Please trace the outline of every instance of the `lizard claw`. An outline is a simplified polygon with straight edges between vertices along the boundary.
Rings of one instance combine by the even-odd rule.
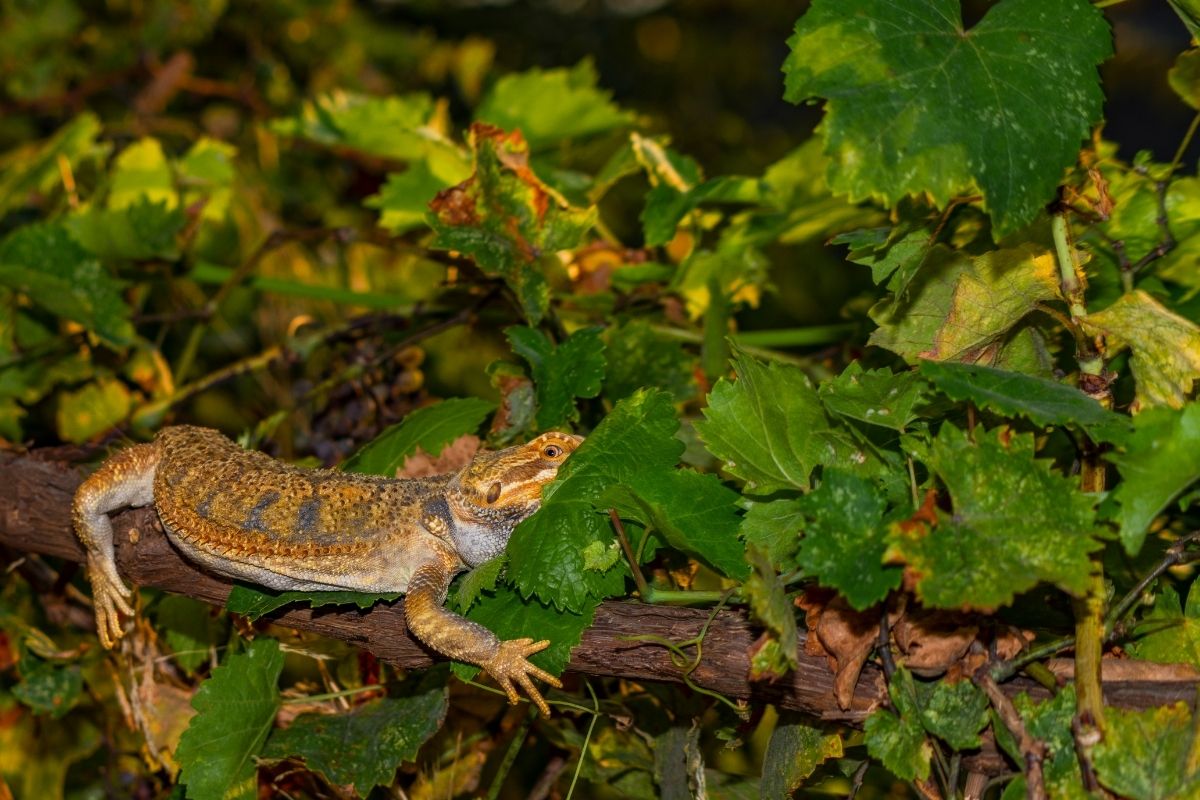
[[[121,613],[133,617],[134,611],[130,602],[133,594],[116,573],[115,565],[102,559],[88,558],[88,574],[92,583],[93,599],[98,635],[102,645],[107,649],[111,649],[124,634],[120,618]]]
[[[519,684],[525,691],[544,716],[549,716],[550,710],[546,702],[530,678],[531,675],[557,688],[561,688],[562,684],[557,678],[532,664],[527,660],[528,656],[546,649],[551,643],[547,640],[535,642],[529,637],[501,642],[496,654],[481,665],[497,682],[505,692],[511,704],[516,704],[520,699],[514,683]]]

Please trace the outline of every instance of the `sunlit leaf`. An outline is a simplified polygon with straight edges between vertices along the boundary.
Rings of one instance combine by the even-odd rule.
[[[1200,739],[1189,703],[1179,702],[1172,705],[1138,711],[1110,708],[1105,711],[1105,735],[1094,748],[1093,763],[1100,783],[1118,795],[1136,800],[1166,800],[1170,798],[1193,797],[1200,793]]]
[[[1200,326],[1173,313],[1147,293],[1138,290],[1124,295],[1108,308],[1082,318],[1081,323],[1088,332],[1106,337],[1110,355],[1127,347],[1131,350],[1130,364],[1137,386],[1137,395],[1131,410],[1135,413],[1142,409],[1156,406],[1181,407],[1192,393],[1195,381],[1200,377]]]
[[[1100,115],[1103,97],[1096,68],[1112,51],[1111,35],[1102,15],[1084,0],[1003,0],[990,7],[979,22],[967,30],[958,0],[923,0],[898,6],[888,0],[816,0],[797,23],[785,65],[786,99],[798,103],[812,97],[826,98],[826,118],[820,129],[833,162],[830,173],[831,186],[856,200],[871,197],[893,204],[905,196],[929,194],[940,207],[959,195],[980,191],[998,232],[1008,233],[1031,221],[1054,196],[1062,171],[1074,163],[1081,144]]]
[[[1200,591],[1193,588],[1189,590],[1186,604],[1181,607],[1180,598],[1172,586],[1164,586],[1156,597],[1153,608],[1132,628],[1125,649],[1135,658],[1161,663],[1185,663],[1200,669]]]

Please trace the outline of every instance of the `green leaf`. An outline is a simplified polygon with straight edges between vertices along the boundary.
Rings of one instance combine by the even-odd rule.
[[[256,766],[253,759],[260,753],[280,706],[277,684],[285,657],[276,640],[263,638],[250,643],[246,652],[229,656],[198,689],[191,703],[197,711],[180,740],[175,756],[181,768],[180,781],[187,786],[187,797],[193,800],[254,798],[256,794]]]
[[[909,231],[897,239],[897,228],[876,228],[855,231],[834,237],[830,244],[846,244],[850,246],[849,261],[871,267],[873,281],[878,285],[886,284],[886,288],[897,293],[902,293],[924,263],[932,247],[932,237],[930,231],[923,229]]]
[[[1171,87],[1182,100],[1194,109],[1200,110],[1200,49],[1193,48],[1182,53],[1178,56],[1175,63],[1168,73],[1168,82]]]
[[[753,616],[764,625],[777,646],[768,657],[752,661],[751,680],[778,678],[789,669],[794,670],[798,665],[799,642],[794,605],[789,598],[783,581],[763,552],[750,547],[745,556],[753,570],[743,585],[743,593],[750,606]],[[777,656],[781,663],[773,664]],[[760,653],[767,649],[760,647]]]
[[[884,566],[883,562],[888,543],[888,528],[884,522],[885,500],[871,482],[839,469],[827,469],[823,472],[821,486],[798,501],[797,506],[806,518],[797,561],[806,574],[815,576],[821,585],[838,590],[855,610],[863,610],[882,600],[901,583],[901,570],[893,566]]]
[[[83,161],[102,156],[107,149],[107,145],[97,143],[97,137],[101,131],[101,123],[94,113],[85,112],[79,114],[43,143],[35,143],[10,152],[0,163],[0,216],[27,203],[37,194],[49,194],[63,183],[62,161],[75,172]],[[53,12],[61,14],[64,10],[60,5]]]
[[[1200,477],[1200,403],[1191,402],[1181,410],[1155,409],[1139,414],[1134,420],[1135,432],[1121,451],[1107,454],[1106,458],[1116,465],[1122,480],[1111,495],[1119,507],[1116,514],[1121,540],[1129,554],[1134,555],[1140,550],[1152,520]]]
[[[448,444],[463,435],[476,432],[487,416],[496,407],[492,403],[476,398],[450,398],[433,405],[418,409],[410,413],[399,423],[389,427],[346,460],[340,468],[344,471],[394,477],[403,466],[405,459],[419,448],[435,457]]]
[[[430,206],[428,222],[436,234],[432,247],[459,251],[473,258],[485,274],[502,277],[516,294],[531,325],[538,323],[549,308],[549,292],[545,272],[557,266],[556,251],[575,248],[595,221],[595,210],[576,210],[535,175],[528,164],[529,148],[519,131],[510,133],[478,122],[470,129],[469,142],[475,155],[475,172],[469,179],[439,193]]]
[[[738,494],[724,486],[716,476],[681,470],[647,472],[630,483],[611,488],[600,501],[602,505],[611,502],[621,513],[622,517],[633,519],[661,534],[672,547],[698,558],[732,579],[744,579],[749,572],[739,537]]]
[[[154,612],[156,628],[165,639],[180,667],[190,674],[209,660],[209,649],[217,644],[221,626],[212,613],[214,609],[209,604],[181,595],[166,595],[157,605]]]
[[[131,409],[132,401],[130,392],[120,380],[110,377],[100,377],[76,391],[64,391],[59,394],[56,420],[58,433],[64,441],[76,443],[85,442],[97,434],[109,430],[125,419]]]
[[[870,312],[880,327],[870,336],[869,343],[894,351],[914,365],[919,359],[948,360],[989,363],[996,359],[1007,335],[1038,303],[1059,298],[1060,292],[1056,261],[1052,254],[1032,244],[990,252],[972,259],[938,244],[926,257],[925,266],[902,293],[880,302]]]
[[[607,547],[615,538],[609,518],[594,505],[610,487],[621,483],[636,484],[643,475],[673,470],[685,446],[674,435],[679,425],[670,398],[663,392],[643,390],[620,402],[561,467],[555,481],[543,488],[542,509],[516,527],[508,545],[509,577],[525,597],[535,596],[559,609],[581,612],[603,597],[623,594],[627,569],[619,563],[606,573],[587,569],[583,552],[595,541]]]
[[[467,618],[489,629],[503,640],[529,637],[536,640],[547,639],[552,643],[547,649],[530,656],[530,662],[555,675],[561,674],[569,663],[571,650],[581,641],[583,633],[592,623],[599,599],[585,599],[578,612],[558,609],[533,598],[522,598],[520,593],[508,585],[499,585],[493,590],[485,590],[467,614]],[[456,664],[455,673],[463,677],[465,672],[475,673],[475,666],[466,671]]]
[[[926,606],[944,608],[993,609],[1010,603],[1015,595],[1045,580],[1072,594],[1083,594],[1091,569],[1090,553],[1101,546],[1094,538],[1094,499],[1079,492],[1075,482],[1054,471],[1049,461],[1035,460],[1033,435],[1016,435],[1004,429],[974,431],[974,441],[949,423],[944,423],[933,445],[927,464],[946,486],[953,504],[953,513],[938,511],[935,525],[915,518],[892,526],[887,560],[904,563],[918,596]]]
[[[1134,658],[1161,663],[1185,663],[1200,669],[1200,591],[1194,585],[1189,591],[1186,605],[1181,608],[1180,598],[1172,586],[1164,586],[1157,596],[1153,607],[1134,627],[1124,648]]]
[[[1112,53],[1111,35],[1102,14],[1084,0],[1003,0],[991,6],[977,25],[965,30],[958,0],[921,0],[898,7],[888,0],[815,0],[788,41],[791,53],[784,63],[785,98],[796,104],[812,97],[826,98],[826,117],[819,129],[833,163],[830,172],[831,187],[855,200],[878,198],[892,206],[905,196],[930,195],[939,207],[960,195],[980,191],[998,234],[1009,233],[1031,221],[1054,196],[1063,171],[1074,164],[1081,144],[1101,115],[1103,96],[1096,67]]]
[[[989,702],[985,694],[969,680],[964,679],[952,684],[944,680],[916,684],[922,724],[925,730],[943,740],[954,750],[978,749],[981,743],[979,734],[988,723]]]
[[[843,757],[843,743],[840,735],[797,720],[789,721],[782,719],[771,734],[764,757],[760,797],[764,800],[788,800],[821,763],[829,759]]]
[[[615,402],[630,396],[641,387],[655,387],[667,391],[679,403],[695,396],[697,390],[692,367],[694,360],[684,349],[681,343],[657,333],[647,321],[636,319],[608,328],[604,335],[605,343],[604,355],[607,365],[603,391],[608,400]]]
[[[341,605],[353,605],[360,609],[369,609],[379,602],[395,602],[403,593],[372,593],[348,591],[289,591],[277,592],[236,583],[226,601],[226,610],[255,620],[280,608],[294,604],[303,604],[313,608]]]
[[[1144,291],[1136,290],[1122,296],[1112,305],[1102,311],[1087,315],[1080,320],[1086,332],[1106,337],[1110,355],[1128,346],[1132,353],[1130,364],[1136,383],[1136,398],[1130,410],[1135,414],[1141,409],[1159,406],[1179,408],[1187,401],[1200,374],[1200,326],[1170,311]]]
[[[233,198],[233,187],[236,176],[234,161],[238,150],[224,141],[203,137],[194,143],[176,165],[183,191],[182,204],[186,206],[202,203],[201,219],[220,221],[226,217]]]
[[[65,218],[64,224],[74,239],[93,255],[109,260],[143,260],[157,258],[172,260],[179,258],[179,246],[177,238],[187,224],[187,212],[177,204],[151,200],[143,195],[121,209],[89,208]]]
[[[771,563],[781,572],[791,568],[805,522],[803,504],[799,498],[780,499],[763,502],[743,498],[742,503],[746,510],[741,526],[741,536],[748,547],[753,546],[766,553]]]
[[[597,74],[591,61],[586,59],[570,69],[533,69],[520,73],[511,73],[500,78],[476,111],[475,119],[508,130],[520,130],[532,148],[539,150],[566,140],[590,136],[630,126],[634,120],[633,114],[621,109],[611,101],[611,93],[597,88]]]
[[[595,398],[600,392],[605,370],[604,344],[600,337],[602,329],[598,327],[585,328],[572,334],[557,346],[542,331],[524,326],[513,326],[504,330],[515,353],[527,361],[530,365],[537,396],[536,426],[541,431],[560,429],[578,420],[575,398]]]
[[[1021,716],[1029,734],[1043,743],[1047,749],[1043,765],[1043,777],[1050,796],[1067,800],[1083,800],[1092,797],[1083,787],[1072,727],[1073,719],[1076,713],[1076,698],[1074,685],[1063,686],[1050,700],[1035,704],[1026,693],[1020,693],[1013,701]]]
[[[926,386],[920,375],[914,371],[894,373],[887,369],[863,370],[859,362],[855,360],[841,374],[818,387],[821,400],[829,411],[844,417],[903,432],[918,417],[914,410],[922,401]]]
[[[273,732],[262,755],[267,758],[299,757],[304,760],[306,768],[321,773],[334,786],[353,785],[360,796],[365,797],[374,787],[391,783],[399,765],[415,760],[419,748],[441,728],[446,715],[448,700],[445,670],[435,670],[427,673],[411,687],[411,693],[401,697],[384,697],[369,701],[340,714],[308,713],[296,717],[287,728]]]
[[[925,735],[916,698],[916,688],[911,673],[899,666],[893,675],[888,689],[894,711],[882,709],[874,711],[867,719],[864,726],[865,740],[869,754],[882,762],[885,767],[898,777],[910,781],[918,778],[924,780],[929,777],[932,748]]]
[[[980,407],[1008,417],[1023,417],[1040,426],[1072,426],[1083,430],[1096,441],[1119,442],[1127,438],[1132,428],[1132,420],[1108,410],[1079,390],[1061,382],[980,365],[967,365],[949,362],[923,361],[920,371],[942,392],[954,400],[971,402]]]
[[[21,661],[21,681],[11,688],[13,695],[37,714],[47,714],[56,719],[61,717],[71,710],[79,700],[83,690],[82,674],[79,666],[73,664],[63,665],[41,660],[27,654]]]
[[[135,334],[129,319],[130,312],[121,295],[122,284],[109,273],[71,238],[64,226],[58,223],[38,223],[17,229],[0,242],[0,286],[7,286],[28,296],[31,301],[58,316],[78,322],[112,346],[128,344]]]
[[[745,481],[747,494],[767,494],[783,489],[808,489],[810,473],[817,464],[834,462],[836,457],[854,449],[831,428],[817,394],[802,369],[773,362],[761,362],[739,351],[732,360],[737,381],[723,378],[714,386],[704,410],[705,420],[696,422],[697,431],[711,453],[722,461],[726,472]]]
[[[504,553],[472,569],[457,580],[447,601],[447,605],[461,614],[465,614],[475,603],[483,591],[495,591],[498,580],[506,565],[507,559]]]
[[[1136,800],[1166,800],[1170,798],[1195,797],[1200,791],[1200,739],[1197,735],[1197,724],[1187,703],[1181,701],[1172,705],[1140,711],[1126,711],[1114,708],[1107,709],[1105,715],[1105,736],[1093,749],[1093,762],[1099,782],[1118,795]]]
[[[429,205],[440,191],[469,177],[470,171],[465,165],[459,170],[450,170],[448,175],[441,175],[434,172],[426,161],[415,161],[403,172],[389,174],[386,182],[377,194],[368,198],[364,204],[381,212],[379,226],[396,235],[424,226]]]
[[[434,99],[424,92],[397,96],[375,97],[340,91],[336,91],[304,103],[300,113],[293,117],[274,120],[270,129],[281,135],[307,139],[328,146],[349,148],[380,157],[404,161],[465,162],[465,158],[457,146],[444,137],[435,124],[436,109]]]

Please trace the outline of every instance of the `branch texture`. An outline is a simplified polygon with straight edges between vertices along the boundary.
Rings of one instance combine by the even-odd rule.
[[[732,609],[717,613],[704,640],[702,661],[690,677],[694,683],[732,698],[771,703],[829,722],[857,725],[887,698],[881,671],[871,663],[863,670],[849,709],[841,710],[834,699],[834,677],[824,657],[805,655],[802,635],[798,671],[772,684],[749,682],[749,654],[758,633],[743,611]],[[664,646],[628,640],[628,636],[647,633],[678,641],[697,637],[710,611],[610,601],[598,608],[594,622],[573,652],[568,670],[586,675],[618,677],[631,680],[683,682],[683,675]],[[38,457],[0,454],[0,544],[20,553],[34,553],[80,562],[85,555],[70,527],[70,500],[83,472],[59,462]],[[151,508],[118,513],[113,519],[120,571],[131,583],[181,594],[222,606],[232,586],[228,580],[206,573],[185,559],[168,543]],[[401,668],[429,667],[438,658],[408,632],[401,607],[376,606],[368,611],[296,608],[267,615],[276,624],[314,632],[354,644]],[[1190,667],[1105,659],[1103,681],[1105,703],[1126,708],[1145,708],[1194,699],[1200,678]],[[1017,677],[1000,687],[1008,697],[1023,691],[1037,697],[1048,697],[1047,691],[1031,680]],[[1050,660],[1048,667],[1061,681],[1072,677],[1071,659]],[[993,750],[986,766],[1003,766]]]

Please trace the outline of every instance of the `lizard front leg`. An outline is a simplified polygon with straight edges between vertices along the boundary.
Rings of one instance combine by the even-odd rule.
[[[93,588],[93,600],[99,638],[105,648],[111,648],[123,635],[120,619],[120,612],[132,616],[131,591],[121,579],[116,568],[112,526],[107,514],[127,506],[145,506],[153,502],[153,480],[160,456],[155,444],[140,444],[114,454],[80,485],[74,497],[72,510],[75,533],[87,551],[87,572]]]
[[[561,683],[553,676],[530,663],[527,657],[548,647],[550,642],[546,640],[535,642],[530,638],[501,641],[493,632],[446,609],[442,606],[454,569],[443,562],[431,562],[418,568],[412,576],[404,602],[407,622],[414,635],[433,649],[454,659],[478,665],[492,675],[514,705],[520,699],[513,682],[522,687],[544,715],[549,715],[549,708],[531,679],[531,675],[561,689]]]

